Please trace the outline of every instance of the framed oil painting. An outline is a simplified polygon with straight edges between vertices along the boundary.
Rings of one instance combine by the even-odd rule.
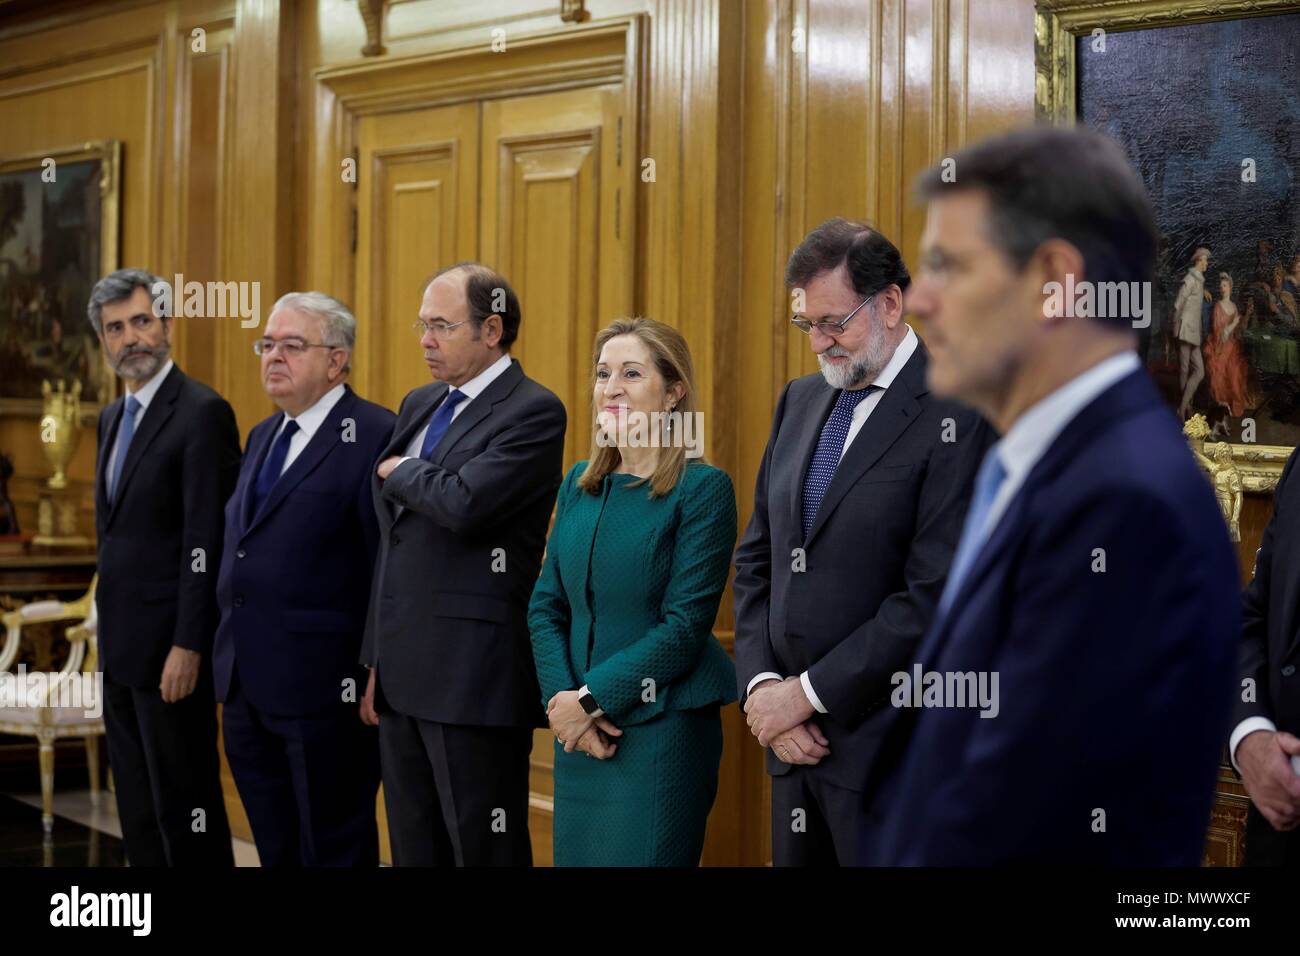
[[[99,141],[22,156],[0,157],[0,413],[40,416],[42,405],[42,381],[80,383],[83,418],[93,420],[100,408],[114,398],[115,379],[105,366],[98,341],[86,317],[86,304],[93,285],[101,276],[117,268],[120,189],[121,147],[119,141]]]
[[[1123,144],[1153,198],[1161,234],[1150,326],[1139,331],[1139,353],[1153,379],[1179,417],[1204,416],[1211,441],[1227,441],[1249,490],[1270,491],[1300,436],[1300,2],[1296,0],[1223,0],[1215,3],[1150,0],[1039,0],[1037,11],[1037,107],[1040,119],[1081,123],[1105,132]]]

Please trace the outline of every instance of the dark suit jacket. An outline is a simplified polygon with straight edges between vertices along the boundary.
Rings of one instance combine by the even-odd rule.
[[[106,471],[125,404],[120,397],[99,414],[96,489],[99,582],[96,594],[103,672],[116,682],[142,689],[158,687],[164,661],[173,645],[209,655],[217,617],[215,590],[222,545],[222,511],[237,478],[240,451],[237,425],[230,405],[210,388],[186,376],[175,366],[167,375],[139,423],[130,446],[112,507],[106,498]]]
[[[931,628],[917,657],[924,672],[998,674],[998,714],[986,719],[977,707],[890,708],[891,723],[876,773],[884,780],[872,811],[879,863],[949,865],[1015,863],[1192,866],[1199,864],[1235,677],[1233,663],[1240,623],[1236,559],[1210,485],[1194,461],[1178,426],[1144,371],[1134,372],[1101,394],[1069,423],[1039,461],[982,548],[948,610]]]
[[[1235,697],[1233,726],[1246,718],[1258,716],[1268,718],[1282,731],[1300,734],[1300,680],[1295,663],[1300,649],[1300,561],[1295,557],[1300,551],[1300,480],[1294,477],[1296,454],[1292,454],[1275,489],[1273,514],[1265,529],[1257,555],[1254,576],[1244,593],[1243,631],[1239,656],[1239,691]],[[1246,679],[1254,681],[1254,700],[1243,700]]]
[[[378,457],[390,440],[395,417],[388,409],[364,400],[348,387],[302,452],[283,473],[255,517],[250,494],[284,416],[280,411],[253,427],[236,488],[226,508],[225,539],[217,591],[221,616],[214,644],[213,659],[217,700],[228,700],[237,663],[239,686],[258,709],[281,716],[328,713],[343,704],[343,680],[356,680],[354,702],[365,689],[367,674],[358,663],[379,536],[370,483]]]
[[[525,613],[540,567],[546,532],[561,478],[566,411],[557,396],[524,375],[517,359],[455,418],[428,460],[403,461],[383,483],[375,476],[372,487],[382,535],[361,662],[377,669],[377,706],[427,720],[454,724],[492,726],[543,726],[544,718]],[[414,389],[403,401],[391,442],[380,457],[401,455],[449,389],[443,382]]]
[[[778,402],[771,434],[756,483],[754,513],[736,551],[735,602],[737,675],[741,696],[754,676],[768,670],[789,678],[808,670],[812,687],[830,713],[814,717],[828,738],[831,754],[809,771],[838,786],[860,790],[879,745],[882,711],[891,689],[890,676],[910,663],[937,604],[964,520],[975,472],[994,434],[973,410],[931,397],[926,381],[927,352],[920,344],[875,407],[840,462],[806,541],[801,522],[804,477],[838,392],[819,373],[790,382]],[[791,769],[768,751],[768,771],[776,776]],[[801,549],[806,568],[798,571],[796,549]]]

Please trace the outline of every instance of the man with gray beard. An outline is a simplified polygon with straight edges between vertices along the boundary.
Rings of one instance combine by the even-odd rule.
[[[764,749],[772,782],[773,856],[776,866],[861,865],[865,857],[866,809],[862,792],[879,745],[896,673],[908,669],[937,604],[962,527],[976,469],[995,437],[985,421],[967,408],[933,399],[926,384],[927,350],[903,319],[903,295],[911,280],[897,247],[869,226],[836,218],[817,226],[791,255],[785,276],[796,315],[789,321],[808,336],[822,372],[789,382],[778,401],[771,434],[757,479],[753,514],[735,554],[735,647],[739,687],[750,728]]]
[[[144,270],[124,268],[101,279],[92,290],[87,312],[109,366],[123,379],[126,395],[105,407],[99,418],[95,490],[98,557],[97,613],[107,742],[127,859],[131,866],[233,866],[232,846],[220,783],[211,651],[218,615],[215,591],[223,541],[223,508],[235,485],[240,463],[239,435],[231,406],[211,389],[183,374],[170,358],[171,317],[157,312],[154,295],[161,280]]]

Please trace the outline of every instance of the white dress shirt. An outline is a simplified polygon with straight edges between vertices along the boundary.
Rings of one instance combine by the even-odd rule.
[[[273,437],[272,442],[276,440],[290,419],[298,423],[298,431],[291,437],[285,460],[280,472],[282,476],[308,444],[324,422],[333,408],[346,392],[344,384],[340,383],[329,390],[314,404],[295,418],[284,413]]]
[[[141,407],[135,412],[134,429],[138,433],[140,423],[145,415],[151,402],[174,365],[174,361],[169,358],[159,371],[143,385],[132,391],[128,382],[127,387],[127,395],[135,398]],[[111,481],[114,464],[117,460],[118,448],[122,432],[121,421],[119,423],[107,463],[108,467],[105,476],[105,481]],[[124,420],[126,413],[124,400],[122,417]],[[120,489],[113,488],[114,498]]]
[[[904,337],[885,366],[870,385],[877,386],[856,405],[852,412],[850,428],[845,440],[840,457],[840,461],[874,409],[880,402],[886,389],[890,387],[897,376],[910,359],[918,346],[919,340],[912,328],[908,326]]]
[[[841,460],[871,414],[879,404],[884,394],[916,351],[920,340],[909,325],[904,337],[883,369],[870,384],[876,387],[856,405],[852,413],[851,424],[840,456]],[[806,671],[800,677],[801,684],[806,695],[817,711],[824,714],[828,712],[814,692]],[[747,696],[757,683],[769,679],[782,680],[781,675],[771,672],[764,672],[755,676],[749,683],[746,689]]]
[[[503,355],[494,363],[457,389],[467,396],[453,409],[451,421],[463,413],[466,407],[503,373],[509,369],[512,359],[508,353]],[[428,422],[417,432],[407,447],[402,462],[412,458],[419,458],[429,425]],[[430,421],[438,406],[429,415]]]

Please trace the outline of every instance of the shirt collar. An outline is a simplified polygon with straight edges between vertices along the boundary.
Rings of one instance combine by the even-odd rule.
[[[1084,407],[1120,380],[1140,368],[1141,364],[1135,352],[1125,351],[1103,360],[1038,401],[1019,417],[1006,434],[992,449],[999,457],[1010,479],[1017,484],[1037,463],[1065,427]]]
[[[128,392],[129,396],[134,398],[141,405],[141,414],[149,405],[174,365],[174,361],[170,357],[160,370],[145,384],[133,392]]]
[[[912,328],[907,326],[906,334],[895,350],[891,357],[872,384],[880,389],[887,389],[910,359],[916,350],[919,340]]]
[[[309,442],[333,408],[345,393],[345,387],[343,383],[339,383],[324,394],[317,402],[294,418],[300,430]],[[282,418],[277,434],[290,418],[286,412]]]
[[[474,399],[480,394],[494,381],[510,367],[512,360],[510,355],[506,352],[498,360],[463,385],[456,387],[458,391],[466,395],[466,401]]]

